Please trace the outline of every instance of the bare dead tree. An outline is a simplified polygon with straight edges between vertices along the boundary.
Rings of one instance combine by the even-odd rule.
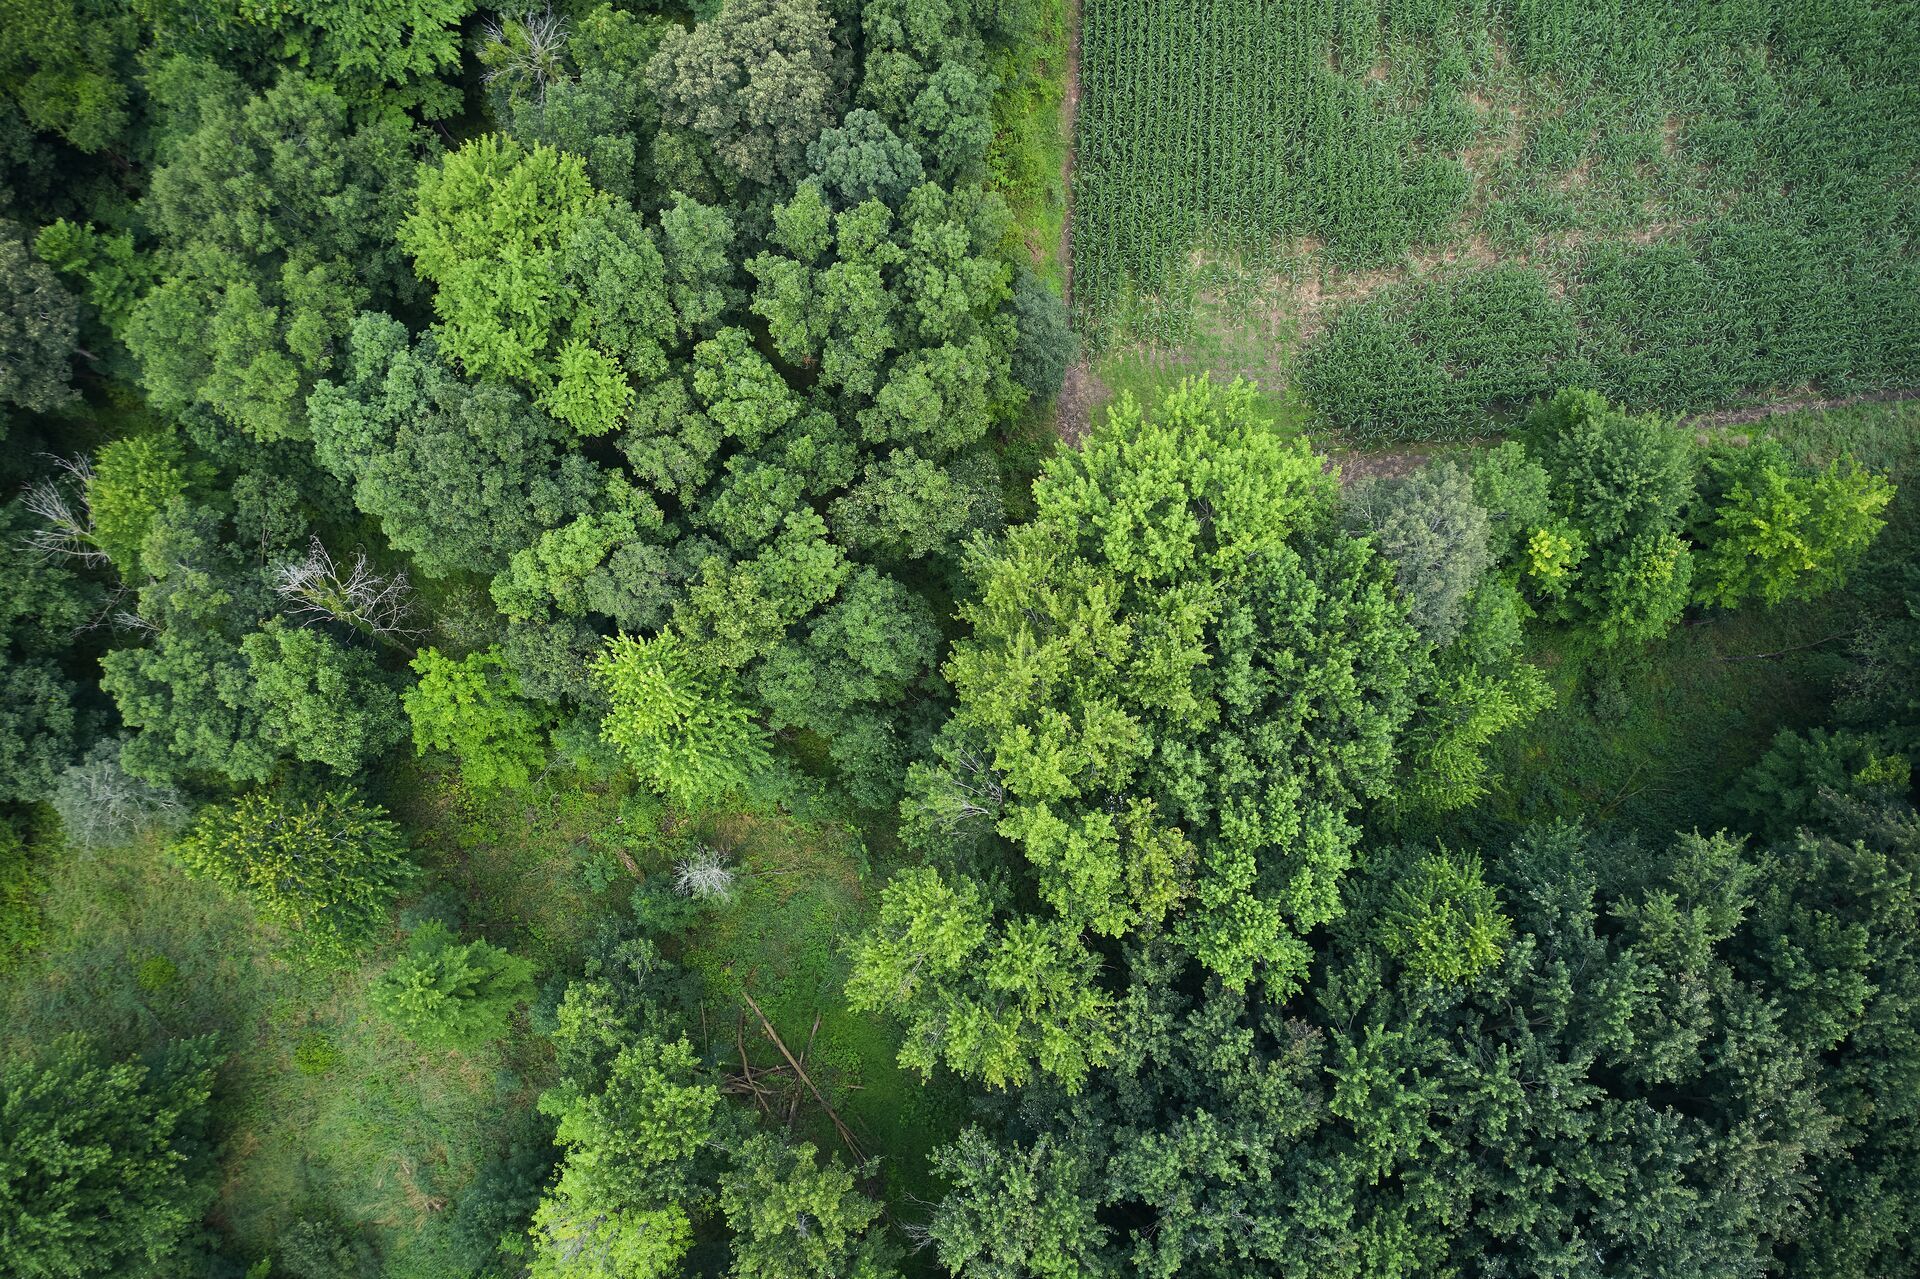
[[[568,39],[568,22],[564,16],[556,15],[550,7],[538,13],[529,11],[517,19],[490,18],[482,24],[482,84],[490,88],[505,81],[510,86],[522,83],[532,86],[540,103],[544,108],[549,87],[555,82],[571,78],[566,69],[565,53]]]
[[[90,457],[82,454],[71,459],[56,457],[52,459],[66,476],[51,476],[28,484],[21,498],[25,508],[43,521],[41,526],[30,531],[24,539],[28,547],[49,558],[72,559],[90,565],[107,563],[108,558],[96,536],[90,498],[94,475]]]
[[[86,758],[65,770],[57,781],[50,801],[71,840],[88,848],[122,845],[147,828],[173,829],[184,820],[187,810],[184,799],[174,787],[151,783],[128,774],[120,763],[121,739],[108,739],[96,745]]]
[[[405,572],[383,575],[373,567],[363,549],[357,549],[348,565],[336,561],[318,537],[313,537],[305,557],[284,562],[273,570],[272,587],[290,616],[306,624],[321,620],[340,622],[370,638],[410,652],[410,642],[422,632],[408,626],[413,592]]]
[[[681,895],[703,900],[726,900],[732,895],[737,873],[728,865],[722,851],[702,844],[676,865],[673,883],[675,891]]]

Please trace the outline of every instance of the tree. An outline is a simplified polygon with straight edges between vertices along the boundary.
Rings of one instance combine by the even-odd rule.
[[[647,67],[647,83],[659,100],[664,121],[694,131],[710,145],[717,160],[736,178],[762,186],[802,177],[806,147],[832,122],[832,47],[830,23],[818,0],[725,0],[717,14],[688,29],[669,33]]]
[[[208,466],[189,464],[184,443],[172,433],[126,436],[103,445],[85,484],[84,501],[91,520],[93,540],[126,580],[138,580],[141,573],[141,549],[151,521],[167,506],[206,486],[211,477]]]
[[[458,114],[462,100],[456,85],[441,77],[460,68],[460,25],[474,8],[474,0],[411,0],[401,5],[371,6],[347,0],[293,0],[290,11],[309,28],[291,41],[304,64],[310,61],[318,76],[358,103],[414,109],[424,118],[435,119]]]
[[[930,76],[925,87],[914,98],[907,115],[912,139],[931,165],[931,177],[944,185],[956,185],[977,179],[984,168],[987,151],[993,137],[992,94],[988,86],[963,62],[945,62]]]
[[[610,706],[602,725],[603,736],[623,753],[632,767],[655,789],[682,807],[697,808],[718,801],[747,785],[768,763],[765,737],[723,671],[704,666],[679,638],[669,633],[642,640],[623,635],[610,639],[593,667]]]
[[[556,1119],[555,1143],[565,1152],[560,1177],[534,1214],[532,1275],[537,1279],[644,1279],[671,1274],[691,1244],[690,1211],[712,1194],[702,1186],[701,1154],[718,1132],[722,1101],[718,1091],[694,1078],[697,1062],[689,1042],[642,1035],[617,1048],[599,1085],[572,1075],[540,1097],[540,1109]],[[561,1038],[564,1052],[570,1032],[563,1005]]]
[[[418,754],[434,750],[450,751],[459,759],[462,781],[478,793],[525,789],[546,759],[545,722],[538,709],[520,696],[518,683],[497,646],[454,661],[433,648],[424,649],[411,663],[420,680],[402,696]]]
[[[1383,947],[1418,979],[1446,983],[1468,982],[1497,963],[1511,932],[1511,922],[1500,912],[1496,893],[1484,881],[1479,857],[1469,854],[1457,857],[1443,849],[1416,858],[1393,896],[1384,916]]]
[[[199,1269],[197,1234],[218,1190],[208,1103],[220,1054],[211,1039],[174,1041],[148,1060],[110,1060],[87,1039],[71,1035],[44,1046],[37,1059],[10,1057],[0,1068],[0,1218],[9,1223],[0,1236],[0,1266],[22,1279],[69,1279],[81,1275],[157,1279]]]
[[[32,258],[11,223],[0,222],[0,402],[41,414],[65,407],[75,399],[70,383],[71,363],[78,340],[78,304],[45,264]],[[5,415],[0,411],[0,434],[5,431]]]
[[[92,4],[82,0],[3,0],[0,4],[0,25],[8,34],[0,46],[0,88],[18,104],[32,128],[55,132],[81,152],[98,152],[119,143],[128,125],[129,58],[139,44],[139,24],[134,14],[117,6]]]
[[[386,922],[391,897],[411,873],[402,833],[381,808],[358,799],[350,790],[336,790],[302,798],[282,790],[255,790],[231,802],[210,807],[173,851],[188,869],[246,897],[264,919],[296,935],[304,948],[322,958],[343,958],[367,940]]]
[[[1468,474],[1459,466],[1443,462],[1430,464],[1402,479],[1364,480],[1347,493],[1349,525],[1369,534],[1376,550],[1394,563],[1398,585],[1409,602],[1410,620],[1428,642],[1438,646],[1448,643],[1466,622],[1468,601],[1481,584],[1491,566],[1487,512],[1477,503]]]
[[[575,252],[594,260],[597,248],[621,244],[609,198],[595,191],[580,158],[539,144],[528,150],[509,137],[489,133],[470,141],[437,168],[423,171],[413,214],[400,227],[401,242],[414,257],[417,274],[436,286],[434,302],[443,349],[471,375],[515,379],[531,384],[550,409],[589,435],[605,431],[624,406],[627,390],[616,363],[576,328],[581,297],[567,276]],[[616,273],[613,283],[637,284],[630,272],[610,261],[596,271]],[[636,223],[626,230],[627,243],[650,244]],[[575,236],[588,238],[576,249]]]
[[[1259,973],[1276,990],[1290,989],[1305,973],[1303,933],[1338,913],[1337,881],[1358,833],[1345,816],[1352,804],[1386,789],[1396,734],[1409,713],[1415,636],[1369,548],[1328,528],[1336,486],[1302,444],[1283,443],[1254,412],[1250,387],[1214,388],[1204,380],[1171,393],[1151,421],[1126,399],[1077,452],[1057,454],[1035,484],[1036,517],[971,566],[980,595],[961,609],[974,631],[948,662],[958,701],[952,732],[982,747],[1008,798],[992,829],[1015,846],[1064,922],[1118,936],[1158,921],[1182,898],[1194,901],[1177,926],[1202,965],[1238,987]],[[1139,796],[1121,821],[1106,796]]]
[[[1542,546],[1549,558],[1539,565],[1541,576],[1551,581],[1579,548],[1585,560],[1571,592],[1555,612],[1591,626],[1603,644],[1613,644],[1655,638],[1674,624],[1690,598],[1692,552],[1679,535],[1683,512],[1693,495],[1695,475],[1692,447],[1687,438],[1658,416],[1628,414],[1613,408],[1598,393],[1568,389],[1538,408],[1528,423],[1551,481],[1554,504],[1579,537],[1565,546]]]
[[[732,1279],[811,1279],[816,1276],[845,1276],[849,1279],[896,1279],[896,1254],[889,1246],[882,1229],[874,1229],[883,1208],[855,1187],[853,1174],[831,1158],[823,1168],[811,1143],[790,1146],[760,1133],[741,1145],[719,1187],[720,1203],[733,1234]]]
[[[265,739],[289,757],[324,764],[343,776],[355,774],[401,739],[406,732],[394,683],[366,649],[348,648],[318,631],[289,626],[275,618],[240,644],[252,681],[252,698]]]
[[[1109,1232],[1096,1215],[1097,1196],[1087,1182],[1088,1171],[1085,1158],[1043,1135],[1029,1147],[997,1144],[978,1127],[969,1127],[951,1144],[935,1149],[932,1165],[951,1187],[936,1209],[928,1230],[943,1266],[960,1279],[995,1279],[1028,1274],[1038,1279],[1093,1279],[1111,1272],[1102,1251]]]
[[[47,884],[34,864],[28,845],[11,822],[0,820],[0,976],[38,948],[44,933],[40,898]]]
[[[405,952],[378,978],[369,991],[370,1003],[409,1038],[422,1046],[471,1051],[505,1034],[515,1007],[533,999],[533,963],[481,940],[462,943],[439,921],[428,921],[413,931]]]
[[[186,816],[186,804],[173,786],[155,784],[128,774],[121,762],[125,738],[107,738],[95,743],[83,758],[61,773],[48,800],[61,820],[67,839],[85,848],[118,847],[149,828],[170,831]]]
[[[875,112],[861,107],[848,112],[841,125],[823,131],[807,148],[809,168],[839,208],[849,208],[873,199],[897,207],[924,178],[920,156],[912,146],[898,137]]]
[[[84,721],[77,698],[78,688],[59,661],[91,612],[88,587],[63,566],[20,549],[22,530],[29,520],[21,502],[0,506],[0,545],[13,549],[0,557],[0,801],[32,801],[45,796],[81,744]]]
[[[508,386],[470,383],[447,368],[431,335],[412,343],[405,327],[384,315],[364,314],[353,321],[345,379],[341,383],[321,382],[309,402],[316,456],[332,473],[351,484],[356,506],[379,519],[392,546],[412,553],[421,571],[435,577],[461,570],[489,572],[503,567],[511,554],[582,509],[602,483],[591,461],[563,451],[568,434]]]
[[[394,239],[421,139],[403,115],[381,114],[356,127],[337,93],[298,74],[287,74],[272,89],[249,97],[235,77],[206,62],[181,57],[165,62],[148,81],[164,120],[157,147],[161,161],[141,211],[160,239],[157,283],[130,306],[119,334],[140,364],[142,381],[155,407],[174,412],[198,401],[260,440],[305,438],[304,400],[314,381],[332,371],[336,349],[358,309],[386,302],[407,278]]]
[[[597,188],[637,204],[656,205],[652,157],[642,144],[659,133],[659,109],[645,82],[645,66],[672,23],[657,15],[639,15],[602,3],[569,17],[549,11],[530,11],[519,17],[506,16],[483,25],[479,58],[500,128],[526,145],[545,144],[582,157]]]
[[[1099,961],[1070,929],[1050,920],[1023,917],[998,930],[992,926],[989,903],[975,884],[961,877],[950,882],[932,867],[919,867],[897,874],[884,889],[878,921],[855,943],[846,994],[851,1009],[887,1013],[906,1023],[899,1061],[928,1075],[942,1061],[960,1075],[997,1088],[1023,1086],[1039,1071],[1059,1079],[1070,1093],[1080,1088],[1093,1068],[1112,1060],[1112,999],[1093,982]]]
[[[1814,474],[1796,466],[1776,441],[1762,440],[1741,448],[1710,452],[1693,536],[1702,548],[1697,556],[1696,594],[1701,603],[1728,608],[1753,597],[1770,607],[1791,599],[1811,599],[1841,585],[1885,523],[1881,513],[1893,498],[1892,484],[1845,458]]]

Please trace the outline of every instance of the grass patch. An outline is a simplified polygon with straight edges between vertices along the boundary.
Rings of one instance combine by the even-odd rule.
[[[1036,273],[1062,292],[1065,266],[1060,253],[1068,210],[1064,171],[1070,141],[1064,111],[1067,86],[1070,34],[1066,0],[1046,0],[1039,6],[1036,39],[1000,53],[993,68],[999,80],[992,107],[994,134],[988,153],[988,184],[1002,195],[1014,215],[1016,233]]]

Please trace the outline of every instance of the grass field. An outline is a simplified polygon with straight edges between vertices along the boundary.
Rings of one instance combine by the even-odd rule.
[[[1178,366],[1216,363],[1217,348],[1250,350],[1242,372],[1292,384],[1328,424],[1360,442],[1457,438],[1546,389],[1584,383],[1636,407],[1692,411],[1813,390],[1841,395],[1920,378],[1920,267],[1911,251],[1920,207],[1910,178],[1920,157],[1920,90],[1912,79],[1920,33],[1900,5],[1869,0],[1794,0],[1778,5],[1479,3],[1205,0],[1182,6],[1092,0],[1085,4],[1074,194],[1075,311],[1090,341],[1107,352],[1092,371],[1112,391],[1145,359]]]
[[[508,1040],[471,1054],[420,1050],[393,1032],[370,1008],[366,991],[401,944],[399,928],[351,967],[321,970],[292,961],[243,905],[179,870],[156,839],[118,850],[38,849],[45,944],[26,963],[0,976],[0,1052],[19,1050],[85,1026],[119,1050],[138,1051],[179,1035],[217,1033],[229,1055],[221,1077],[224,1177],[216,1220],[244,1256],[265,1256],[292,1223],[307,1217],[341,1226],[365,1249],[369,1274],[440,1275],[441,1235],[461,1192],[485,1164],[539,1133],[532,1102],[549,1077],[547,1042],[524,1017]],[[743,1012],[750,1058],[771,1066],[779,1057],[739,998],[748,990],[796,1053],[807,1045],[809,1073],[857,1137],[899,1213],[917,1220],[937,1191],[927,1179],[925,1154],[959,1127],[956,1101],[896,1068],[897,1038],[879,1022],[847,1013],[838,993],[846,972],[840,942],[866,924],[870,869],[860,834],[846,828],[734,815],[660,832],[656,810],[622,785],[555,773],[527,793],[480,804],[435,773],[406,766],[389,780],[389,801],[412,834],[424,875],[395,918],[401,928],[428,913],[459,918],[464,929],[533,959],[556,990],[604,922],[623,910],[639,877],[670,873],[674,851],[693,839],[727,849],[741,871],[737,893],[688,938],[681,959],[707,982],[708,1046],[726,1069]],[[809,1097],[794,1112],[794,1130],[829,1151],[839,1144],[825,1112]]]

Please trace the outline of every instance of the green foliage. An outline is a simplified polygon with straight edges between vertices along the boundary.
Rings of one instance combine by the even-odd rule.
[[[0,536],[11,549],[0,558],[0,801],[34,800],[45,796],[78,749],[83,721],[76,699],[77,687],[59,660],[91,613],[90,590],[64,566],[28,552],[20,542],[30,519],[17,501],[0,508]]]
[[[511,553],[582,508],[600,483],[591,462],[563,451],[568,433],[507,386],[468,383],[447,367],[432,336],[411,343],[405,327],[381,314],[362,314],[352,324],[345,380],[319,383],[309,401],[316,458],[351,487],[357,507],[380,520],[390,543],[413,554],[422,571],[436,577],[460,570],[488,571],[503,567]]]
[[[1426,640],[1439,646],[1451,640],[1466,623],[1467,603],[1492,566],[1488,512],[1478,504],[1467,471],[1451,463],[1434,463],[1401,480],[1365,480],[1346,495],[1349,525],[1370,536],[1375,549],[1394,564],[1398,583],[1409,604],[1410,619]]]
[[[62,287],[46,264],[31,257],[10,223],[0,222],[0,345],[0,402],[41,414],[67,407],[75,397],[69,382],[78,335],[78,311],[76,299]],[[6,417],[0,410],[0,434],[5,431]]]
[[[43,933],[39,898],[44,886],[36,870],[28,843],[10,822],[0,821],[0,973],[10,969],[39,946]]]
[[[671,1274],[691,1244],[690,1213],[710,1191],[700,1187],[696,1162],[715,1133],[722,1099],[716,1089],[695,1079],[696,1058],[686,1040],[664,1041],[645,1034],[616,1048],[599,1083],[572,1074],[540,1098],[541,1109],[556,1120],[555,1142],[565,1153],[559,1178],[534,1213],[531,1231],[534,1247],[529,1273],[536,1279],[644,1279]],[[557,1036],[563,1053],[599,1042],[601,1052],[613,1046],[599,1037],[623,1031],[617,1015],[590,986],[575,984],[560,1009]]]
[[[1065,925],[1037,919],[1018,920],[996,931],[988,903],[976,885],[963,878],[949,883],[932,867],[917,867],[895,876],[884,889],[878,921],[855,945],[846,998],[854,1010],[890,1013],[907,1023],[899,1060],[929,1076],[938,1062],[996,1088],[1026,1084],[1038,1068],[1076,1091],[1091,1069],[1112,1059],[1111,998],[1093,983],[1099,961]]]
[[[801,177],[807,148],[831,122],[833,44],[828,16],[817,0],[724,0],[717,13],[687,29],[670,31],[647,67],[647,85],[659,99],[662,117],[668,124],[692,130],[709,146],[716,161],[733,177],[761,186]]]
[[[22,1279],[60,1279],[93,1275],[159,1279],[197,1267],[200,1222],[216,1195],[207,1107],[219,1054],[211,1038],[171,1043],[151,1060],[110,1060],[93,1044],[75,1035],[49,1043],[35,1058],[8,1058],[0,1069],[0,1214],[9,1224],[0,1238],[0,1264]]]
[[[1753,598],[1770,607],[1791,599],[1811,599],[1841,586],[1885,522],[1881,514],[1893,498],[1892,484],[1846,458],[1810,475],[1795,467],[1779,444],[1764,440],[1740,449],[1716,451],[1708,457],[1701,498],[1704,518],[1696,521],[1694,535],[1701,546],[1695,592],[1702,603],[1728,608]]]
[[[544,719],[538,708],[519,695],[518,683],[497,648],[471,654],[457,663],[433,648],[422,649],[411,665],[420,680],[402,696],[417,751],[448,750],[458,758],[463,782],[480,794],[524,789],[547,760]]]
[[[294,627],[274,618],[261,630],[246,637],[240,646],[252,680],[252,695],[264,739],[290,758],[325,764],[339,774],[353,775],[381,756],[406,734],[393,679],[380,669],[369,650],[347,647],[316,630]]]
[[[601,730],[647,783],[678,805],[691,809],[717,803],[745,787],[767,764],[767,742],[724,671],[705,667],[676,635],[664,634],[643,640],[623,635],[609,639],[594,668],[610,707]]]
[[[33,128],[57,133],[81,152],[97,152],[120,143],[128,125],[129,75],[128,57],[137,42],[138,28],[134,15],[121,7],[79,0],[5,0],[0,5],[0,25],[8,34],[0,46],[0,83]]]
[[[471,374],[534,381],[557,352],[556,334],[571,308],[564,281],[566,244],[599,202],[581,159],[542,145],[527,149],[509,137],[481,135],[447,157],[441,167],[422,170],[414,211],[400,227],[400,242],[413,257],[418,275],[436,286],[435,301],[444,349]]]
[[[260,440],[305,438],[304,397],[316,379],[331,372],[336,349],[357,309],[388,296],[404,279],[394,237],[420,139],[402,116],[383,115],[356,126],[335,90],[291,72],[265,93],[249,96],[232,77],[205,62],[176,58],[157,71],[150,88],[166,109],[151,193],[141,209],[160,239],[157,282],[130,307],[119,334],[140,364],[142,381],[154,406],[172,412],[202,402]]]
[[[994,1142],[980,1128],[968,1128],[956,1142],[935,1152],[935,1166],[953,1187],[939,1204],[928,1231],[943,1265],[954,1275],[971,1278],[1027,1273],[1039,1279],[1079,1279],[1110,1273],[1100,1252],[1109,1232],[1097,1218],[1085,1160],[1044,1135],[1029,1148]]]
[[[1471,854],[1456,856],[1443,849],[1417,858],[1406,870],[1383,916],[1382,947],[1416,978],[1449,985],[1469,982],[1499,963],[1512,931],[1509,918],[1501,912],[1496,891],[1484,881],[1479,857]]]
[[[188,462],[184,442],[170,433],[126,437],[109,442],[100,450],[86,497],[98,546],[127,579],[137,580],[140,572],[141,550],[149,524],[168,505],[184,498],[208,480],[204,466],[195,469]]]
[[[1695,491],[1695,459],[1690,441],[1660,416],[1622,413],[1594,391],[1563,390],[1536,410],[1529,423],[1549,477],[1555,511],[1571,528],[1572,537],[1552,527],[1537,531],[1528,545],[1532,572],[1555,615],[1590,626],[1603,643],[1635,642],[1663,635],[1689,603],[1693,555],[1679,533],[1684,512]],[[1577,562],[1579,575],[1570,588],[1560,580]]]
[[[1064,302],[1031,271],[1022,271],[1017,278],[1013,300],[1018,336],[1012,363],[1012,376],[1040,402],[1048,401],[1060,391],[1066,372],[1078,349]]]
[[[720,1181],[719,1200],[733,1234],[733,1264],[729,1273],[736,1279],[801,1279],[821,1275],[846,1276],[850,1279],[894,1279],[896,1254],[877,1223],[883,1208],[855,1187],[854,1175],[833,1158],[822,1168],[810,1143],[790,1147],[762,1133],[747,1140],[735,1154],[733,1166]]]
[[[444,924],[430,920],[414,930],[403,953],[377,980],[369,992],[369,1002],[407,1037],[424,1046],[470,1051],[505,1034],[516,1006],[532,1000],[534,965],[480,939],[462,944]]]
[[[277,790],[259,790],[207,810],[173,852],[187,868],[246,898],[263,919],[296,935],[304,950],[323,959],[345,958],[385,924],[393,895],[412,872],[403,835],[382,810],[341,789],[305,798]]]
[[[924,176],[920,156],[913,146],[897,137],[876,112],[861,108],[848,112],[841,125],[823,131],[807,148],[808,164],[813,174],[838,207],[849,208],[873,199],[897,207]]]
[[[1117,936],[1161,920],[1177,901],[1193,900],[1177,927],[1201,964],[1237,987],[1258,974],[1276,990],[1290,989],[1305,973],[1303,933],[1337,914],[1337,882],[1357,833],[1345,817],[1350,805],[1385,792],[1394,737],[1407,715],[1416,638],[1369,548],[1330,529],[1336,485],[1302,443],[1285,443],[1254,413],[1251,387],[1214,388],[1204,380],[1172,392],[1150,422],[1126,399],[1078,451],[1055,456],[1034,487],[1037,515],[973,565],[980,595],[961,610],[975,630],[947,666],[959,699],[945,768],[923,772],[913,786],[920,812],[945,814],[966,770],[989,773],[1005,801],[989,811],[994,832],[1013,841],[1036,875],[1038,893],[1069,925]],[[1107,795],[1141,795],[1122,817]]]

